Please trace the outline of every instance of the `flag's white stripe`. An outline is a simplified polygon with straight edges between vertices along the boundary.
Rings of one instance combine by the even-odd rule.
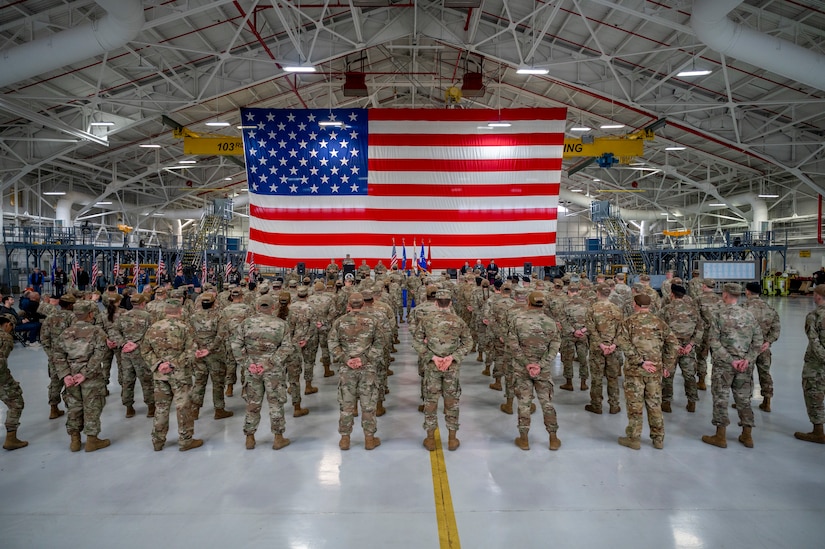
[[[510,121],[502,119],[502,121],[510,122],[511,126],[491,128],[487,127],[487,122],[473,121],[433,121],[411,120],[370,120],[368,126],[370,135],[383,134],[429,134],[482,135],[522,134],[526,133],[539,134],[561,134],[565,131],[566,120],[528,120]]]
[[[300,246],[287,246],[269,245],[252,241],[249,250],[255,253],[275,257],[294,258],[299,261],[303,259],[327,259],[331,257],[343,257],[347,252],[354,258],[373,258],[386,256],[386,246],[320,246],[316,247]],[[439,247],[433,244],[432,248],[433,260],[459,261],[455,267],[461,266],[461,262],[474,258],[505,260],[511,257],[521,257],[555,255],[555,244],[508,247],[495,245],[478,247]]]
[[[390,171],[371,170],[369,174],[369,182],[375,184],[407,184],[412,183],[424,185],[465,185],[478,186],[507,184],[508,185],[534,185],[559,184],[561,177],[560,170],[528,171],[485,172],[442,172]]]
[[[319,222],[314,221],[299,223],[288,221],[273,221],[250,218],[250,228],[272,233],[297,234],[377,234],[405,236],[412,236],[423,233],[430,235],[477,235],[543,233],[551,233],[556,231],[557,224],[555,220],[520,221],[516,222],[467,222],[455,223],[447,221],[434,223],[430,222],[339,221],[332,220]]]
[[[420,210],[506,211],[511,210],[546,208],[556,208],[558,204],[558,197],[553,195],[537,196],[493,197],[393,197],[357,196],[282,196],[262,195],[251,193],[250,200],[253,205],[268,208],[280,208],[292,210],[330,210],[330,216],[334,219],[335,209],[395,209],[407,211]]]
[[[479,160],[537,159],[559,160],[564,152],[562,146],[541,146],[537,145],[521,146],[488,146],[472,147],[468,146],[454,147],[412,146],[393,146],[389,147],[372,145],[369,149],[369,160],[378,159],[464,160],[474,161]]]

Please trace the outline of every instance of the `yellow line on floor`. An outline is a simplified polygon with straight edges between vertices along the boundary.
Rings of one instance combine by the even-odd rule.
[[[451,495],[439,430],[435,429],[435,435],[436,450],[430,453],[434,492],[440,547],[442,549],[460,549],[460,543],[453,505]]]

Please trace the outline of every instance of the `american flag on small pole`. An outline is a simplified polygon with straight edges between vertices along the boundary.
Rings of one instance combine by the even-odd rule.
[[[398,264],[397,251],[396,253],[395,239],[393,239],[392,242],[392,248],[390,264],[390,269],[396,268]]]
[[[248,269],[248,277],[250,281],[255,280],[257,272],[257,268],[254,257],[254,253],[249,252],[248,257],[249,271]]]
[[[208,269],[208,263],[206,251],[205,249],[203,253],[203,258],[201,268],[201,284],[205,283],[207,279]]]
[[[159,250],[158,264],[156,274],[156,283],[160,285],[166,273],[166,269],[162,254],[163,253]]]
[[[91,281],[91,286],[94,287],[96,286],[96,282],[99,276],[99,268],[97,262],[96,262],[92,264]]]
[[[136,288],[138,286],[139,272],[139,265],[136,258],[133,268],[133,272],[132,283]]]
[[[79,285],[77,284],[78,278],[79,264],[76,256],[74,256],[72,267],[72,284],[75,288]]]
[[[178,253],[175,266],[176,274],[178,271],[182,271],[182,260],[181,255],[182,254]]]
[[[227,261],[225,268],[224,277],[225,281],[228,278],[233,266],[230,257]]]
[[[120,257],[119,252],[116,256],[115,263],[113,267],[113,276],[116,284],[120,274]]]

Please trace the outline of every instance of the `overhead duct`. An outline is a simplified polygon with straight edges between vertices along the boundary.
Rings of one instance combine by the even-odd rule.
[[[787,41],[768,35],[732,21],[726,17],[732,10],[742,3],[742,0],[694,0],[690,24],[699,39],[717,52],[751,64],[820,90],[825,90],[825,56]]]
[[[82,61],[86,60],[121,47],[136,37],[145,23],[142,0],[96,0],[97,4],[107,12],[101,19],[14,47],[0,53],[0,88],[11,85],[29,78]]]

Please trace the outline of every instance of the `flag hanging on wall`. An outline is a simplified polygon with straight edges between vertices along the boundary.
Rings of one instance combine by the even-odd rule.
[[[438,242],[439,254],[431,268],[453,267],[477,258],[494,259],[502,267],[520,266],[525,262],[550,266],[555,265],[556,224],[566,109],[461,110],[449,109],[242,109],[245,155],[250,196],[249,250],[255,253],[258,264],[290,268],[303,261],[308,268],[324,268],[330,257],[350,256],[373,264],[385,256],[386,243],[396,236],[416,234]],[[489,123],[507,121],[510,127],[489,127]]]

